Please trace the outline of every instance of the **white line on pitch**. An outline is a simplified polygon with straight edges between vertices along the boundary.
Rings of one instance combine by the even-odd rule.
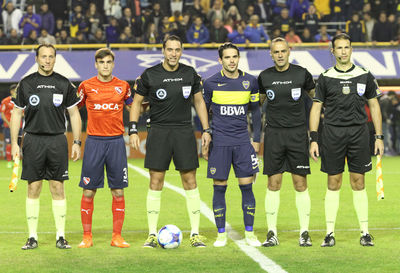
[[[275,273],[288,273],[282,267],[277,264],[272,260],[260,252],[257,248],[247,245],[245,241],[238,232],[233,229],[228,223],[226,223],[227,231],[229,238],[233,240],[244,253],[260,265],[261,268],[268,272]],[[201,213],[209,220],[214,223],[214,218],[212,210],[201,200]],[[181,188],[175,186],[165,181],[164,186],[176,192],[185,197],[185,191]],[[149,173],[141,168],[128,163],[128,166],[149,179]]]

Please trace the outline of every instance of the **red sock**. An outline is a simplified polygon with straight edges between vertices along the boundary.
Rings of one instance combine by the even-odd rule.
[[[113,218],[113,234],[115,234],[120,235],[121,233],[125,215],[125,203],[124,196],[120,197],[117,197],[113,196],[112,206]]]
[[[11,144],[6,144],[6,157],[7,161],[12,161],[11,151],[12,147],[11,149]]]
[[[94,199],[92,198],[86,197],[82,194],[81,205],[81,218],[84,234],[85,235],[92,235],[92,217],[94,205]]]

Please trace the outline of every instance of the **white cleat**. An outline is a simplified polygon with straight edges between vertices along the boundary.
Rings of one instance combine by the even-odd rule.
[[[227,243],[227,233],[225,232],[221,233],[218,233],[217,239],[216,240],[213,244],[214,247],[224,247]]]
[[[248,245],[255,247],[260,247],[262,245],[260,241],[258,240],[256,235],[252,232],[245,231],[245,238]]]

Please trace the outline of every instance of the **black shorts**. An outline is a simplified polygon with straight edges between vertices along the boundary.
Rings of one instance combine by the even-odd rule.
[[[149,130],[146,142],[146,147],[145,168],[163,171],[168,169],[172,158],[174,162],[176,170],[192,170],[199,167],[196,138],[195,138],[193,130],[191,127],[178,128],[162,127],[152,125],[152,126]]]
[[[31,181],[36,181],[45,179],[50,180],[64,181],[69,179],[68,174],[68,145],[66,136],[64,134],[54,135],[40,135],[25,133],[22,149],[23,154],[21,179]]]
[[[290,128],[272,128],[267,126],[265,131],[264,140],[264,156],[263,154],[264,165],[263,174],[272,175],[285,172],[286,171],[294,174],[305,175],[310,174],[309,158],[308,154],[308,136],[306,127],[302,126]]]
[[[342,173],[344,172],[345,158],[347,158],[348,167],[350,172],[359,173],[364,173],[372,169],[372,163],[370,154],[369,139],[369,132],[367,124],[343,127],[324,124],[322,132],[321,163],[321,171],[332,175]]]

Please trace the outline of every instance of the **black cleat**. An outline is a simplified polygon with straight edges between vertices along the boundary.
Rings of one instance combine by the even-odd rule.
[[[38,243],[36,239],[33,237],[31,237],[27,239],[26,244],[20,249],[25,250],[34,249],[38,247]]]
[[[312,246],[311,238],[310,237],[308,231],[304,231],[300,236],[299,241],[299,246],[303,247],[307,247]]]
[[[279,241],[277,237],[271,229],[267,234],[267,237],[265,241],[262,245],[262,246],[266,247],[270,247],[279,245]]]
[[[335,244],[335,239],[333,235],[333,232],[330,233],[325,236],[324,240],[321,245],[321,247],[333,247]]]
[[[56,247],[60,249],[70,249],[71,247],[68,243],[68,241],[63,238],[65,237],[60,236],[58,240],[56,242]]]
[[[157,238],[155,234],[149,234],[149,235],[144,244],[143,247],[148,248],[156,248],[158,244],[157,242]]]
[[[206,247],[206,245],[203,241],[205,240],[205,237],[195,233],[191,235],[190,239],[190,243],[192,247],[202,248]]]
[[[371,241],[374,239],[371,234],[366,233],[366,234],[361,236],[360,239],[360,244],[363,246],[374,246],[374,243]]]

